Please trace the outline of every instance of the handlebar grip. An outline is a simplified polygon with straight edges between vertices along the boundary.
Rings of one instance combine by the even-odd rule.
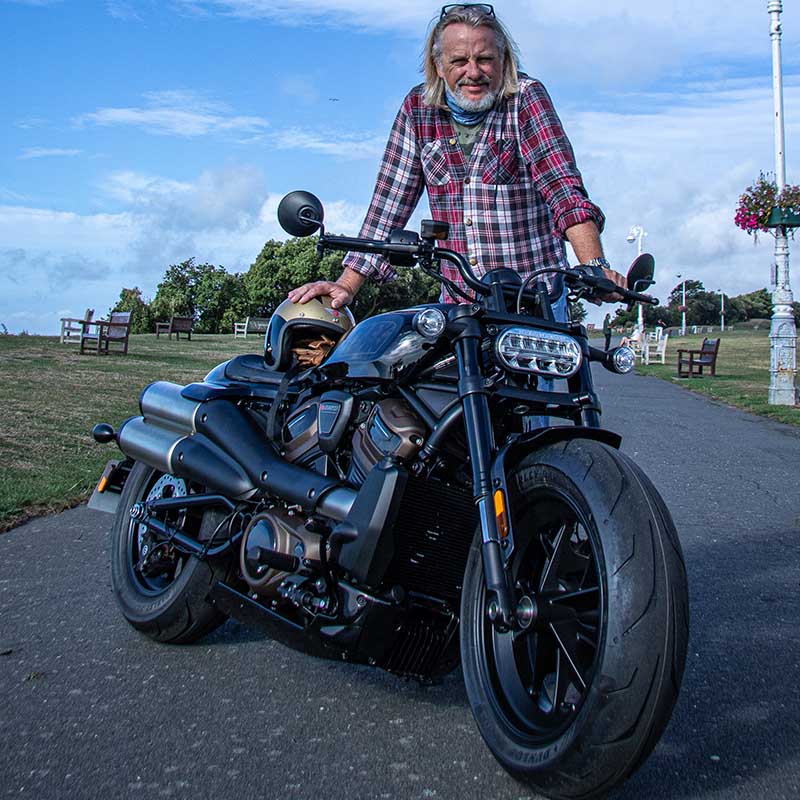
[[[631,302],[638,302],[655,306],[659,305],[660,302],[658,298],[645,294],[626,290],[622,290],[620,293],[624,295],[625,299]]]

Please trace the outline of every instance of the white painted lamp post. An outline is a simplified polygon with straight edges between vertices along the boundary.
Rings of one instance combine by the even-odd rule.
[[[645,236],[647,236],[647,232],[639,225],[632,226],[626,240],[630,243],[635,243],[638,239],[638,249],[637,256],[641,256],[643,251],[642,245],[642,241]],[[644,334],[644,327],[643,304],[639,302],[638,307],[638,329],[642,338]]]
[[[798,399],[798,392],[796,384],[797,361],[796,352],[797,334],[793,314],[793,297],[790,284],[788,239],[785,226],[781,225],[775,228],[775,286],[773,294],[773,313],[770,332],[771,349],[769,404],[796,406]],[[775,118],[775,168],[777,188],[780,194],[786,184],[784,124],[783,119],[783,89],[781,55],[781,26],[782,0],[768,0],[768,12],[770,16],[770,33],[772,41],[774,110]]]
[[[725,316],[724,295],[723,291],[720,289],[717,290],[720,295],[720,331],[723,332],[725,331]]]
[[[681,336],[686,336],[686,299],[685,278],[682,278],[682,274],[678,273],[676,277],[679,279],[682,279],[682,298],[681,307],[682,317],[681,332]]]

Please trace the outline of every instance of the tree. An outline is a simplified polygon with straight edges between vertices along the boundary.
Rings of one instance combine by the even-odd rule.
[[[169,266],[162,280],[158,285],[156,295],[151,304],[153,319],[163,320],[173,316],[189,316],[196,320],[198,332],[205,333],[231,332],[233,320],[247,317],[249,305],[242,276],[229,273],[223,267],[205,263],[197,265],[193,257],[183,262]]]
[[[195,306],[198,319],[197,331],[203,333],[228,333],[232,331],[233,322],[244,319],[248,314],[248,301],[242,275],[228,273],[223,267],[213,267],[202,272],[198,279],[195,289]]]
[[[342,271],[342,255],[337,253],[328,254],[319,261],[316,250],[316,237],[290,239],[282,243],[271,240],[266,243],[243,279],[252,313],[267,317],[285,299],[289,291],[304,283],[316,280],[335,280]],[[351,308],[357,320],[374,314],[436,300],[440,290],[439,282],[417,269],[405,268],[398,270],[397,279],[380,285],[367,281],[360,289]]]
[[[116,304],[110,311],[115,312],[123,312],[128,311],[132,313],[130,332],[134,334],[152,332],[154,323],[150,307],[147,302],[143,299],[141,290],[137,287],[132,288],[122,288],[120,297]]]

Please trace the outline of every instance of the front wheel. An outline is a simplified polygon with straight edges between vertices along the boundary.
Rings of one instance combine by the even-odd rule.
[[[155,541],[144,526],[130,517],[130,509],[136,502],[146,502],[168,497],[183,497],[193,489],[185,480],[153,469],[138,462],[131,471],[123,490],[112,530],[112,587],[122,613],[131,625],[157,641],[180,644],[194,642],[224,622],[226,617],[207,601],[208,592],[215,581],[223,577],[227,566],[226,561],[215,564],[182,554],[173,548]],[[217,512],[208,511],[196,516],[180,511],[170,513],[167,522],[193,537],[204,540],[214,535]]]
[[[596,441],[576,440],[543,448],[527,456],[508,479],[515,550],[510,565],[517,601],[526,608],[527,628],[500,634],[489,621],[478,532],[467,566],[462,597],[461,655],[468,698],[482,736],[502,767],[551,798],[589,798],[600,796],[625,779],[646,759],[666,726],[678,694],[684,666],[688,637],[688,603],[685,567],[675,526],[660,496],[641,470],[624,455]]]

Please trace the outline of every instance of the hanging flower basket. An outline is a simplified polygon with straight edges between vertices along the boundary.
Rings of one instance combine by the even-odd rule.
[[[800,227],[800,186],[786,186],[779,194],[775,182],[762,173],[757,181],[746,189],[740,197],[734,220],[736,225],[756,239],[759,231],[774,233],[771,229],[779,227],[789,228],[792,234],[795,227]]]

